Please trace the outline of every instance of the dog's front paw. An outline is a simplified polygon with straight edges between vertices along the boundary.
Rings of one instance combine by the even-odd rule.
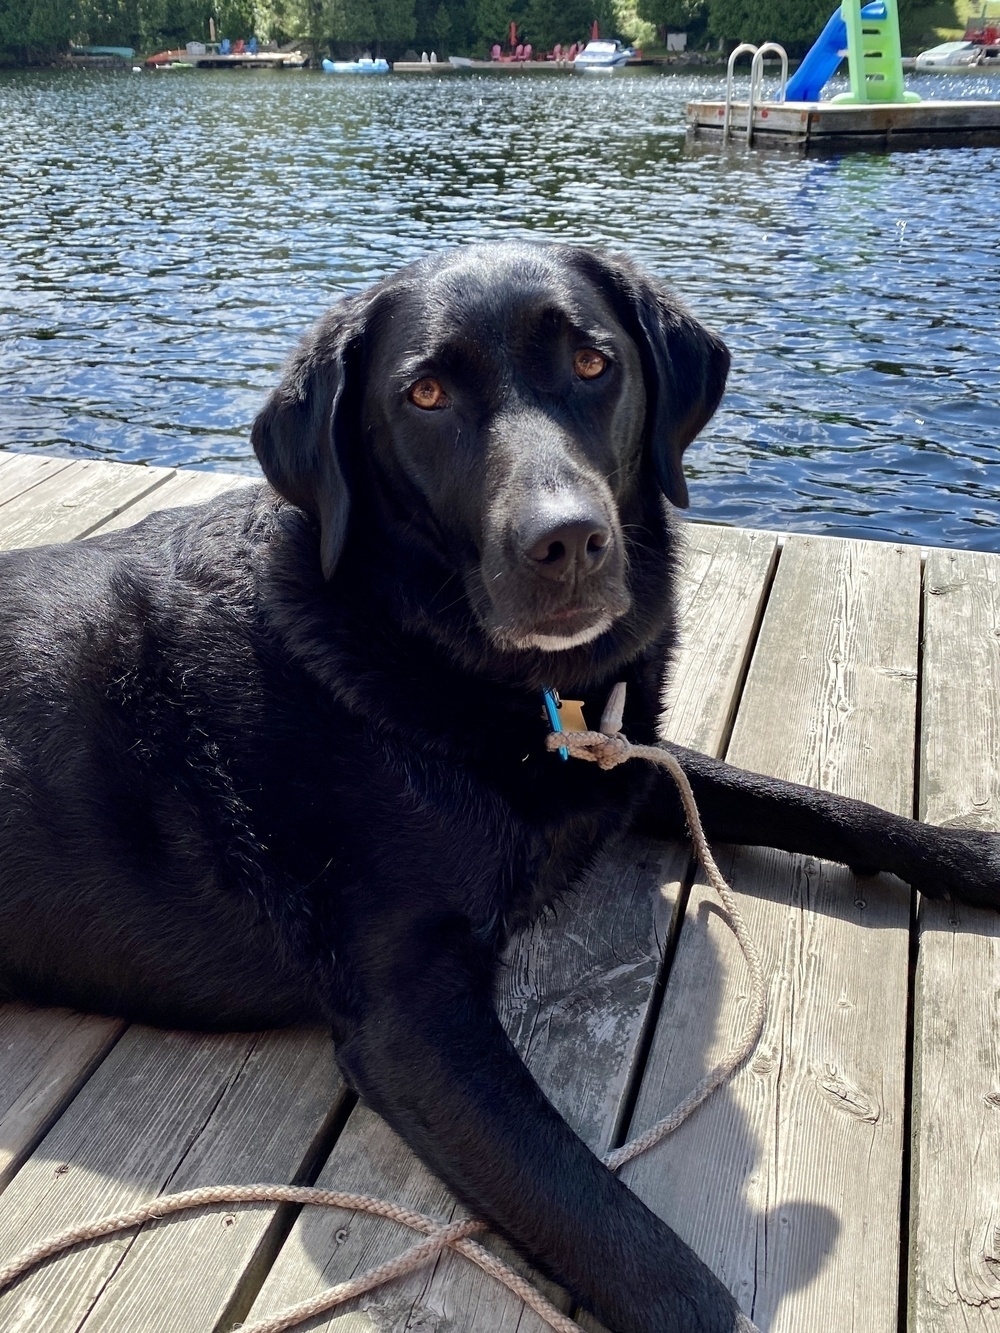
[[[1000,833],[957,828],[935,830],[935,843],[932,854],[918,863],[909,877],[912,886],[931,898],[949,898],[981,908],[1000,909]]]

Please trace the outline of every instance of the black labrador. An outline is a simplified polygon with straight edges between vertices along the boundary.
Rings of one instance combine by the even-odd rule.
[[[674,644],[675,529],[669,506],[687,503],[681,456],[720,402],[730,361],[725,346],[628,260],[561,246],[507,244],[440,253],[333,307],[301,345],[252,430],[267,484],[80,544],[10,553],[0,559],[0,995],[75,1006],[163,1025],[250,1029],[318,1020],[331,1025],[345,1077],[459,1197],[618,1333],[727,1333],[752,1327],[708,1268],[584,1147],[540,1092],[500,1027],[490,995],[508,937],[577,880],[600,849],[636,823],[667,838],[684,834],[673,784],[638,762],[607,772],[547,752],[542,690],[581,700],[594,721],[617,680],[628,684],[625,730],[635,742],[654,743],[663,672]],[[899,874],[924,892],[994,906],[1000,901],[1000,838],[921,825],[870,806],[746,773],[682,750],[710,838],[771,845]]]

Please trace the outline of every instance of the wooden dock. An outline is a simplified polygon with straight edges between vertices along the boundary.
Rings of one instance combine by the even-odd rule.
[[[750,1063],[669,1140],[624,1170],[628,1182],[690,1242],[770,1333],[997,1333],[1000,1311],[1000,916],[918,902],[898,880],[856,881],[846,869],[776,852],[717,848],[763,954],[770,998],[765,1036]],[[1000,829],[1000,555],[689,525],[682,588],[684,644],[670,694],[666,728],[672,737],[762,771],[820,785],[936,822]],[[355,1105],[337,1075],[324,1032],[200,1036],[150,1030],[92,1016],[11,1005],[0,1007],[0,1264],[46,1234],[183,1188],[216,1183],[309,1182],[383,1195],[448,1220],[458,1207],[374,1115]],[[710,895],[691,871],[687,847],[633,839],[597,869],[584,893],[517,945],[498,1004],[511,1033],[547,1092],[595,1149],[647,1126],[685,1095],[738,1031],[747,997],[745,967]],[[1,1333],[221,1333],[276,1312],[411,1245],[413,1233],[363,1216],[259,1205],[183,1215],[54,1260],[0,1297]],[[208,497],[243,477],[0,453],[0,546],[82,538],[128,524],[155,509]],[[537,1315],[450,1253],[420,1274],[366,1297],[364,1311],[317,1318],[304,1327],[347,1333],[543,1333]]]
[[[937,146],[982,146],[1000,143],[1000,101],[928,100],[917,103],[874,103],[864,106],[822,102],[759,103],[754,105],[752,139],[755,147],[840,148],[884,148]],[[725,101],[696,101],[687,105],[688,132],[709,142],[721,142],[725,113]],[[747,103],[733,101],[731,109],[731,143],[746,143]]]

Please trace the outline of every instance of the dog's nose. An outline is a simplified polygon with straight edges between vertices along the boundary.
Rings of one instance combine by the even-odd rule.
[[[569,576],[586,577],[599,569],[609,553],[611,532],[607,525],[592,516],[564,522],[540,535],[528,538],[527,555],[543,577],[560,580]]]

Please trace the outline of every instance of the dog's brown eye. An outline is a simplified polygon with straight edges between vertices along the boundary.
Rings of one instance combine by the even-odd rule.
[[[432,378],[424,378],[412,385],[408,395],[411,402],[418,407],[425,410],[430,410],[445,406],[448,400],[445,391],[439,382]]]
[[[607,367],[608,359],[594,348],[585,348],[577,351],[574,356],[573,363],[575,373],[580,378],[589,380],[594,379],[603,374]]]

